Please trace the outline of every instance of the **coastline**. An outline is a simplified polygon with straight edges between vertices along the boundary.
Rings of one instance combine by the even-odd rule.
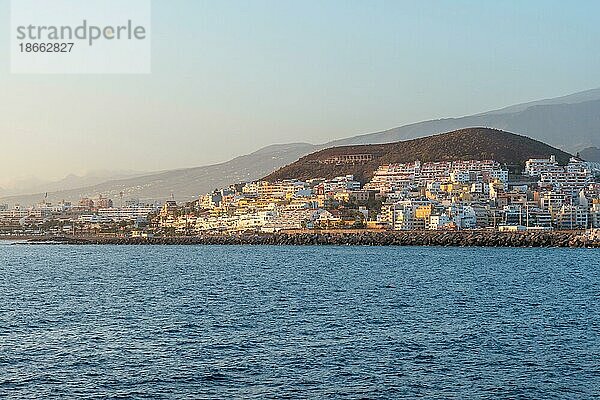
[[[585,231],[504,232],[490,231],[316,231],[297,231],[266,234],[248,234],[158,237],[144,238],[103,237],[99,236],[75,237],[61,236],[30,238],[24,242],[28,244],[107,245],[292,245],[299,246],[322,245],[392,246],[432,246],[455,247],[545,247],[600,248],[600,233],[591,234]]]

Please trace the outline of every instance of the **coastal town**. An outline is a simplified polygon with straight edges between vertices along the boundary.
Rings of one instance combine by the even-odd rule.
[[[194,201],[178,201],[174,198],[161,202],[145,202],[135,199],[127,199],[121,194],[117,200],[99,195],[94,198],[82,198],[75,204],[65,201],[51,202],[45,199],[36,206],[0,205],[0,235],[83,235],[122,237],[157,237],[334,230],[413,231],[429,230],[436,231],[488,230],[509,232],[559,230],[582,230],[600,228],[600,165],[574,157],[565,165],[559,165],[555,156],[542,159],[528,159],[521,171],[513,171],[493,160],[463,160],[380,165],[369,180],[363,183],[349,175],[326,179],[318,177],[304,180],[257,181],[237,184],[200,195]],[[371,160],[370,154],[347,154],[326,161],[333,164],[360,164]]]

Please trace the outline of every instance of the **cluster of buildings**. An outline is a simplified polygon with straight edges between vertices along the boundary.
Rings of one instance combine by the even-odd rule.
[[[380,166],[364,184],[350,175],[328,179],[288,180],[273,182],[261,181],[238,184],[200,196],[196,201],[179,204],[172,200],[159,204],[142,204],[138,201],[127,201],[116,208],[108,198],[83,199],[76,205],[64,202],[54,205],[45,202],[30,208],[0,206],[0,227],[35,227],[46,226],[61,232],[101,232],[134,235],[185,235],[245,232],[275,232],[285,230],[328,229],[454,230],[473,229],[526,230],[600,228],[600,166],[574,158],[566,165],[560,166],[554,157],[546,159],[531,159],[526,162],[524,173],[509,170],[494,160],[462,160],[438,162],[415,162]],[[372,160],[368,155],[340,156],[330,163],[342,163]]]
[[[45,200],[31,207],[0,205],[0,234],[49,234],[99,233],[103,232],[115,233],[124,228],[144,228],[148,226],[152,215],[158,212],[160,205],[156,204],[142,204],[136,200],[126,200],[123,205],[115,207],[112,200],[102,196],[95,198],[83,198],[76,204],[64,201],[54,204]]]
[[[509,170],[493,160],[462,160],[441,162],[394,164],[380,166],[364,186],[351,175],[329,179],[289,180],[274,182],[259,181],[215,191],[200,198],[193,213],[174,216],[163,209],[158,226],[182,233],[230,232],[251,231],[271,232],[285,230],[330,228],[391,229],[395,230],[486,229],[513,230],[540,229],[583,229],[600,227],[600,184],[595,180],[600,166],[572,158],[567,166],[560,166],[553,157],[547,159],[532,159],[527,162],[525,173],[509,174]],[[340,155],[335,162],[345,163],[347,159]]]
[[[380,167],[365,188],[377,190],[387,198],[377,219],[397,230],[428,229],[469,229],[492,228],[503,230],[548,229],[582,229],[600,227],[600,187],[595,178],[599,170],[597,165],[572,158],[566,166],[559,166],[554,157],[547,159],[531,159],[526,162],[525,174],[515,174],[509,178],[509,171],[495,161],[460,161],[437,163],[419,163],[388,165]]]
[[[375,195],[362,190],[360,182],[354,180],[353,176],[349,175],[329,180],[323,179],[313,179],[305,181],[289,180],[273,182],[261,181],[231,186],[202,196],[191,206],[186,207],[184,212],[172,202],[165,204],[158,215],[157,226],[160,230],[171,230],[178,234],[201,233],[224,233],[254,231],[267,232],[274,232],[283,230],[351,228],[363,228],[368,217],[367,207],[358,205],[366,202]],[[355,202],[356,207],[347,207],[350,202]]]

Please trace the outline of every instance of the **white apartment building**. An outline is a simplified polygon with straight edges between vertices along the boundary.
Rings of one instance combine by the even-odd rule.
[[[71,203],[66,202],[62,202],[57,204],[48,203],[44,202],[45,203],[40,203],[33,207],[33,209],[38,210],[42,212],[42,214],[58,214],[68,212],[72,207]]]
[[[451,222],[453,222],[451,218],[445,213],[443,213],[439,215],[431,215],[429,219],[429,223],[427,227],[427,229],[432,230],[437,230],[445,228],[450,226]]]
[[[452,162],[428,162],[423,164],[420,169],[419,179],[420,183],[425,185],[428,183],[438,181],[444,181],[450,179],[450,174],[452,170]]]
[[[485,172],[490,172],[494,170],[500,170],[501,168],[500,164],[493,160],[467,160],[465,161],[460,160],[452,162],[452,169],[455,171]]]
[[[584,161],[577,158],[571,158],[566,168],[567,172],[582,172],[589,171],[591,174],[600,172],[600,163]]]
[[[427,218],[417,218],[417,212],[420,208],[430,206],[434,203],[427,199],[414,199],[412,200],[401,200],[391,204],[385,204],[382,208],[382,212],[378,217],[378,221],[386,223],[394,230],[413,230],[426,229],[428,220]]]
[[[470,206],[465,205],[452,210],[452,216],[454,221],[456,225],[459,229],[473,229],[477,227],[477,216],[475,210]]]
[[[199,207],[205,209],[209,209],[220,206],[223,200],[223,196],[219,193],[217,192],[213,192],[215,193],[211,193],[201,196],[200,196],[198,204]]]
[[[109,223],[113,221],[101,215],[95,214],[85,214],[87,215],[80,215],[77,222],[90,224]]]
[[[554,155],[547,159],[531,159],[526,162],[525,173],[531,176],[540,176],[540,186],[551,186],[554,190],[561,191],[565,193],[574,194],[589,185],[593,180],[593,174],[590,168],[590,164],[575,158],[571,158],[568,164],[563,167],[559,165]]]
[[[26,209],[18,205],[12,208],[12,209],[5,206],[0,209],[0,220],[16,220],[26,218],[28,217],[40,219],[48,218],[55,214],[59,214],[70,210],[70,203],[62,203],[55,205],[48,203],[42,203]]]
[[[577,193],[589,185],[593,180],[593,176],[589,171],[577,172],[567,172],[564,168],[559,172],[541,173],[540,183],[545,184],[552,185],[553,188],[564,193],[573,194]]]
[[[406,205],[398,208],[394,209],[394,216],[392,225],[394,230],[409,230],[424,229],[424,221],[416,219],[416,212],[417,206]]]
[[[235,229],[239,231],[256,230],[261,228],[266,225],[277,217],[277,213],[273,211],[262,211],[256,213],[240,215],[235,221]]]
[[[411,187],[426,186],[434,182],[440,182],[451,181],[457,183],[484,181],[495,179],[508,182],[508,171],[502,170],[500,164],[492,160],[468,160],[466,161],[421,163],[419,160],[413,163],[384,165],[379,167],[372,179],[364,188],[368,190],[375,190],[385,193],[410,189]]]
[[[279,181],[272,183],[264,181],[258,182],[257,193],[258,197],[266,198],[270,197],[281,198],[285,198],[286,196],[295,194],[297,191],[302,190],[306,188],[306,183],[301,181],[293,180],[286,180],[284,181]]]
[[[600,202],[598,202],[593,204],[590,210],[589,219],[590,217],[590,223],[593,228],[600,228]]]
[[[489,179],[494,180],[499,180],[503,182],[508,182],[509,180],[509,172],[508,170],[498,169],[494,169],[490,171],[489,172]]]
[[[480,161],[476,160],[422,163],[418,160],[413,163],[381,165],[373,175],[373,179],[365,186],[365,190],[376,190],[382,193],[387,193],[406,190],[418,186],[426,186],[434,182],[452,181],[458,183],[463,183],[495,179],[508,183],[508,171],[502,169],[499,163],[491,160]]]
[[[360,182],[354,180],[354,175],[347,175],[334,178],[330,180],[327,180],[322,183],[324,193],[360,190],[361,186]]]
[[[323,209],[307,209],[303,210],[287,211],[282,212],[275,218],[267,222],[261,229],[264,232],[271,233],[283,230],[291,230],[309,228],[313,228],[316,221],[331,220],[334,215]]]
[[[471,173],[468,171],[464,171],[456,170],[451,173],[450,174],[450,181],[454,183],[465,183],[470,182],[472,181],[471,177]]]
[[[563,205],[559,212],[555,216],[555,224],[558,229],[588,229],[588,222],[589,214],[587,209],[582,207],[570,205]]]
[[[259,185],[255,182],[250,182],[252,183],[246,183],[242,188],[242,194],[249,197],[254,197],[258,196],[258,189]]]
[[[371,190],[378,191],[382,193],[386,193],[403,190],[415,183],[420,173],[421,162],[417,161],[415,163],[401,164],[392,164],[380,166],[374,173],[374,175],[370,182],[365,185],[365,190]]]
[[[545,210],[552,209],[560,209],[563,205],[567,203],[570,197],[561,192],[551,191],[545,191],[540,196],[540,207]]]
[[[553,155],[548,159],[530,159],[526,161],[525,170],[525,175],[536,176],[540,176],[544,174],[562,171],[563,169],[559,166],[555,156]]]
[[[236,217],[223,216],[224,217],[210,216],[208,217],[200,217],[196,219],[195,226],[195,230],[200,232],[205,231],[212,231],[219,232],[226,231],[235,230],[236,224]]]

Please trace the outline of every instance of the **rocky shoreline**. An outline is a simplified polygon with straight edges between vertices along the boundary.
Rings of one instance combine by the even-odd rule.
[[[109,237],[48,237],[31,239],[26,242],[32,244],[109,245],[297,245],[301,246],[312,245],[351,245],[374,246],[413,246],[494,247],[562,247],[585,248],[600,248],[600,232],[593,233],[582,231],[507,232],[485,231],[377,231],[342,232],[310,232],[258,234],[213,235],[182,237],[123,238]]]

